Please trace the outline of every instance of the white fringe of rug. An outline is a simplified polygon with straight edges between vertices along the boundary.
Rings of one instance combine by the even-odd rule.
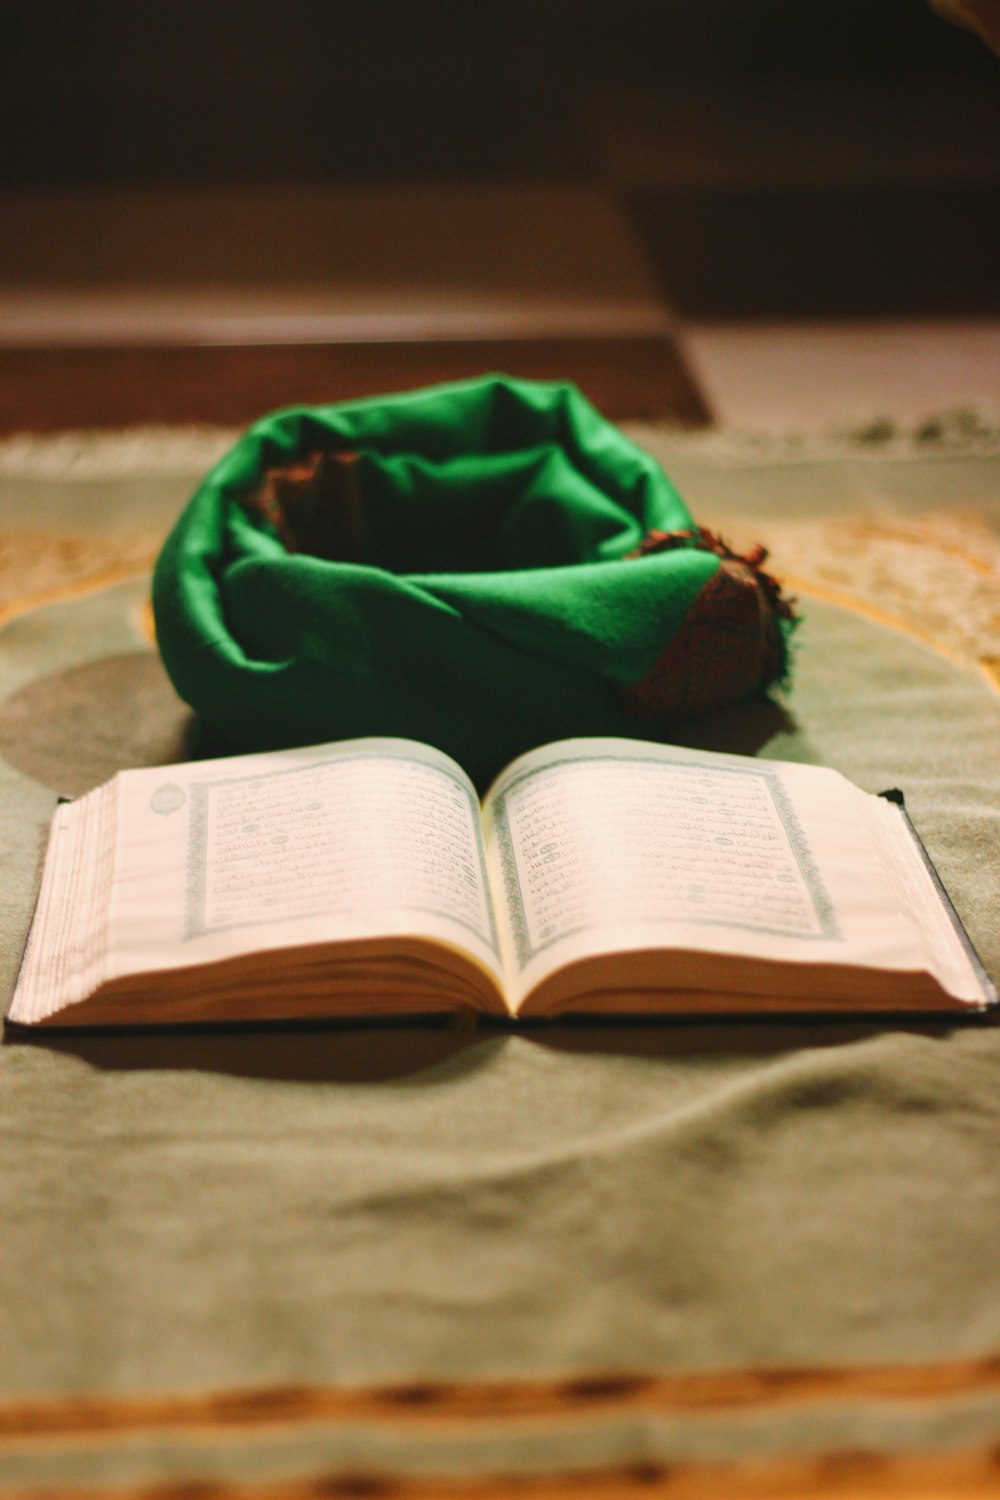
[[[1000,420],[979,408],[961,407],[929,415],[916,422],[904,423],[886,415],[809,432],[791,431],[779,433],[731,428],[681,429],[667,425],[624,424],[637,442],[652,434],[669,443],[670,450],[709,462],[733,465],[786,465],[842,460],[911,461],[935,458],[1000,458]]]
[[[908,460],[927,458],[1000,458],[1000,420],[979,409],[963,407],[929,416],[917,423],[903,424],[887,416],[813,432],[769,433],[728,428],[682,429],[665,424],[627,423],[621,425],[638,442],[651,438],[668,440],[671,449],[712,462],[741,465],[805,463],[839,459]],[[19,434],[0,440],[0,478],[25,478],[58,480],[163,477],[201,477],[239,437],[239,428],[192,426],[141,426],[118,430],[76,430],[45,434]]]

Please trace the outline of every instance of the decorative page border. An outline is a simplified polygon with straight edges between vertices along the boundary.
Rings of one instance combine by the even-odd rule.
[[[463,793],[472,812],[476,847],[479,859],[489,933],[488,939],[472,924],[450,911],[418,903],[406,909],[439,917],[465,929],[489,947],[499,962],[500,954],[497,921],[486,866],[485,848],[479,804],[461,776],[448,768],[416,756],[386,752],[360,753],[316,759],[275,771],[230,776],[195,782],[191,785],[183,938],[185,942],[209,934],[271,924],[266,918],[210,927],[205,921],[208,856],[208,805],[210,791],[233,784],[269,780],[329,765],[360,761],[371,763],[383,761],[405,762],[444,776]],[[284,922],[316,915],[310,911],[280,919]]]
[[[690,761],[641,754],[612,756],[595,754],[565,756],[521,773],[502,788],[492,801],[492,805],[507,911],[510,916],[519,968],[560,941],[600,925],[595,923],[583,924],[535,946],[530,938],[506,804],[508,793],[524,781],[562,765],[599,762],[614,764],[624,762],[674,766],[694,770],[698,767]],[[708,917],[688,919],[689,925],[725,927],[785,937],[793,936],[800,941],[844,941],[832,903],[810,846],[779,774],[757,763],[747,768],[713,764],[710,769],[737,775],[755,774],[765,782],[811,900],[821,931],[808,934],[789,934],[787,929]]]

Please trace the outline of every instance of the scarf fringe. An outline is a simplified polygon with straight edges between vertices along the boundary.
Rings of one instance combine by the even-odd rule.
[[[635,559],[660,552],[686,548],[711,552],[726,561],[740,564],[751,571],[766,600],[778,618],[791,622],[798,620],[797,599],[784,595],[780,581],[762,566],[769,556],[768,548],[759,543],[755,544],[745,553],[738,553],[718,534],[705,527],[699,526],[677,531],[653,530],[647,533],[639,547],[627,555]]]

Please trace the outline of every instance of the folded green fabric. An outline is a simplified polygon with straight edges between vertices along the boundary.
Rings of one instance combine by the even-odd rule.
[[[547,740],[575,734],[668,735],[671,722],[743,697],[786,675],[790,612],[774,581],[760,569],[763,551],[742,559],[698,527],[658,464],[597,413],[573,386],[494,377],[327,407],[286,409],[259,420],[208,475],[172,530],[155,568],[153,599],[159,648],[177,691],[207,722],[239,748],[263,748],[372,734],[412,736],[450,752],[481,785],[515,754]]]

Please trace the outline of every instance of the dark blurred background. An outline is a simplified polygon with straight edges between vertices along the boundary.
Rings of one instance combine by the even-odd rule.
[[[1000,65],[980,42],[942,21],[923,0],[516,0],[490,7],[465,0],[375,1],[349,5],[317,0],[5,0],[2,15],[0,126],[2,183],[19,188],[419,180],[600,178],[619,194],[650,251],[669,297],[686,313],[716,315],[998,311],[1000,303]]]
[[[39,253],[27,238],[19,261],[17,204],[42,194],[77,202],[93,193],[197,189],[222,199],[241,190],[478,185],[531,187],[554,196],[567,184],[594,189],[614,209],[646,259],[659,295],[685,319],[996,316],[1000,305],[1000,62],[978,39],[941,19],[923,0],[513,0],[493,7],[462,0],[370,0],[349,5],[325,0],[1,0],[0,183],[10,210],[7,261],[0,247],[0,282],[28,278]],[[66,220],[64,280],[86,285],[88,247]],[[281,233],[290,248],[311,233],[285,193]],[[470,237],[468,255],[483,256],[482,244]]]

